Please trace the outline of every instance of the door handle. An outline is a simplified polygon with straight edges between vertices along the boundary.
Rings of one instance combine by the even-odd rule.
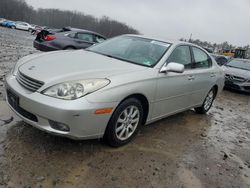
[[[190,75],[189,77],[188,75],[188,80],[192,81],[193,80],[196,78],[192,75]]]

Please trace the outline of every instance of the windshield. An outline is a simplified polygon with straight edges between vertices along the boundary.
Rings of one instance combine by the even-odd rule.
[[[153,66],[158,62],[168,49],[171,45],[168,43],[163,42],[150,39],[140,38],[142,37],[126,36],[121,36],[106,41],[100,44],[91,47],[86,50],[101,54],[118,59],[133,63],[144,66],[152,67]]]
[[[234,59],[232,60],[225,65],[227,66],[237,68],[246,70],[250,70],[250,61],[248,60],[244,60]]]

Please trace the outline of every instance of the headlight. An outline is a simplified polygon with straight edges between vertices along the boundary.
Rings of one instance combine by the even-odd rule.
[[[93,79],[89,80],[83,80],[66,82],[55,85],[48,88],[43,91],[42,90],[42,94],[60,99],[71,100],[77,99],[95,91],[96,91],[108,85],[111,82],[107,79]]]

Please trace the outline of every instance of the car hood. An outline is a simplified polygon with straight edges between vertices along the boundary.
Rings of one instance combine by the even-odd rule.
[[[225,72],[225,74],[228,74],[241,77],[248,79],[250,79],[250,71],[237,68],[227,66],[223,66],[223,68]]]
[[[46,83],[51,82],[65,81],[81,79],[102,78],[107,78],[115,75],[147,69],[147,67],[137,65],[105,56],[91,52],[83,50],[77,50],[73,51],[65,51],[55,52],[43,54],[39,54],[36,56],[33,55],[32,58],[28,58],[17,68],[20,72],[31,78],[42,81]]]

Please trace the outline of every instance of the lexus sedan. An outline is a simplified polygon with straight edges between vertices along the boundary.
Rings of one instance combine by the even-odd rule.
[[[248,93],[250,93],[250,60],[244,59],[233,59],[226,64],[223,67],[225,71],[225,88],[229,88],[235,90],[242,91]]]
[[[33,44],[35,48],[41,51],[53,51],[57,50],[78,49],[84,49],[93,45],[93,44],[102,42],[107,39],[103,36],[97,33],[90,31],[71,28],[67,28],[70,29],[65,32],[61,32],[61,30],[55,31],[57,30],[43,30],[39,33],[37,35],[36,39],[35,39]]]
[[[224,72],[210,56],[206,51],[199,47],[188,43],[167,41],[135,35],[123,35],[109,40],[84,50],[77,50],[59,51],[27,56],[17,62],[11,73],[6,78],[7,100],[10,108],[20,116],[25,122],[50,133],[76,139],[84,139],[103,138],[109,144],[116,147],[126,144],[134,138],[141,125],[151,123],[171,115],[193,108],[199,113],[204,114],[210,109],[215,98],[224,86]]]

